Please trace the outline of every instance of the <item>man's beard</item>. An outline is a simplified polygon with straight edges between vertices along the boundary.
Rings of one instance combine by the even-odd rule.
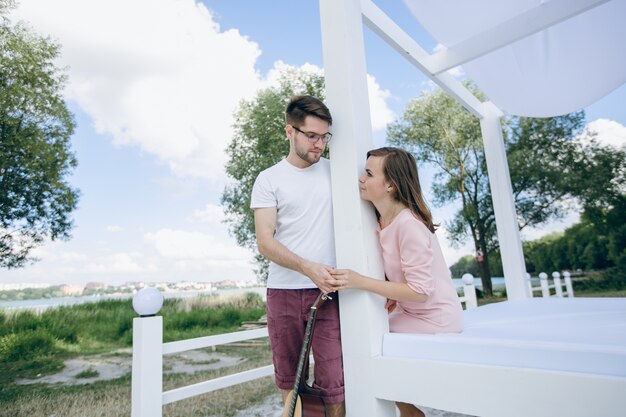
[[[303,160],[310,164],[314,164],[318,162],[319,161],[321,157],[321,153],[319,154],[312,155],[307,151],[300,149],[296,146],[295,150],[297,155]]]

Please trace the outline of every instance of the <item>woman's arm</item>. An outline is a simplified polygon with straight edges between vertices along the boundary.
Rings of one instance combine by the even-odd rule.
[[[358,289],[373,292],[392,300],[403,301],[424,302],[428,299],[427,295],[418,293],[410,288],[406,283],[374,279],[363,275],[348,269],[333,269],[331,274],[335,280],[332,286],[334,290],[353,289]]]

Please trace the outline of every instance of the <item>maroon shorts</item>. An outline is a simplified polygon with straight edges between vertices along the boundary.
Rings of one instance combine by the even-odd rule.
[[[289,390],[294,387],[295,376],[310,310],[320,292],[319,289],[268,289],[266,305],[267,313],[268,329],[275,370],[275,380],[278,387],[283,390]],[[330,404],[344,402],[344,387],[343,368],[339,316],[338,296],[335,292],[330,299],[326,300],[317,312],[311,347],[315,361],[314,370],[314,388],[321,389],[324,393],[323,400]]]

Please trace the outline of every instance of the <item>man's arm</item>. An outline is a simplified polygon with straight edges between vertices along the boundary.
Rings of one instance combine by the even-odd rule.
[[[329,266],[307,260],[295,254],[273,237],[276,227],[277,211],[276,207],[270,207],[268,208],[258,208],[254,209],[256,237],[258,249],[261,254],[273,262],[282,266],[301,273],[310,278],[315,285],[321,290],[326,293],[334,291],[330,285],[333,280],[329,271],[333,269]]]

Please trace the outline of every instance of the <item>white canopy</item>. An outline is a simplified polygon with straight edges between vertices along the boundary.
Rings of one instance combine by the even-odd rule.
[[[624,44],[626,40],[626,0],[599,1],[595,0],[436,0],[405,0],[406,4],[421,25],[445,48],[432,56],[437,71],[444,71],[452,65],[461,64],[466,73],[498,108],[509,114],[532,117],[549,117],[577,111],[593,103],[626,82],[626,50]]]

